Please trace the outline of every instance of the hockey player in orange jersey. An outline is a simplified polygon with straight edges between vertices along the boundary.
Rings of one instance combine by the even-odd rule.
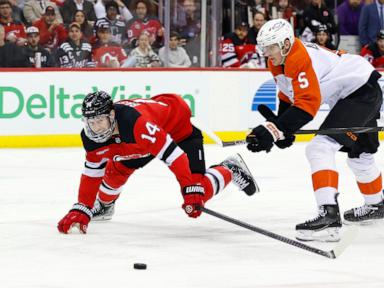
[[[331,110],[319,129],[342,127],[365,126],[376,127],[383,96],[378,80],[381,76],[365,59],[357,55],[344,54],[321,47],[313,43],[305,43],[295,37],[291,25],[283,19],[276,19],[267,22],[259,31],[257,40],[265,56],[269,58],[268,66],[279,89],[279,108],[276,116],[267,106],[259,106],[260,113],[266,118],[266,122],[254,128],[247,137],[248,149],[253,152],[270,151],[274,145],[284,149],[291,146],[295,138],[293,133],[312,120],[323,103],[328,104]],[[366,202],[363,206],[351,209],[344,213],[344,220],[350,222],[361,222],[384,218],[384,210],[381,173],[374,161],[374,157],[379,145],[377,133],[354,134],[350,132],[344,134],[330,135],[316,135],[306,148],[306,155],[311,167],[313,188],[319,211],[318,216],[296,226],[298,240],[338,241],[341,221],[337,199],[338,191],[338,173],[335,161],[335,152],[340,151],[348,153],[347,163],[354,174],[359,188]]]
[[[156,157],[164,162],[174,174],[180,185],[181,193],[184,199],[182,207],[189,216],[195,218],[202,214],[198,207],[202,207],[211,198],[222,190],[231,181],[249,196],[256,192],[257,186],[250,172],[239,155],[229,157],[219,164],[206,169],[203,146],[203,138],[200,131],[190,123],[191,112],[187,104],[180,96],[173,94],[161,94],[148,99],[125,100],[113,103],[111,96],[104,91],[89,93],[83,101],[82,112],[84,126],[81,137],[86,154],[85,166],[80,182],[78,197],[78,201],[58,223],[58,230],[63,233],[69,233],[73,226],[78,227],[81,233],[86,233],[90,220],[106,220],[111,219],[114,209],[114,203],[121,193],[122,187],[136,170],[143,167]]]

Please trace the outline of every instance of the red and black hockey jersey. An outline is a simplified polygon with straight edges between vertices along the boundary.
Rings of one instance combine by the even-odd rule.
[[[192,183],[192,174],[189,167],[189,162],[186,154],[178,147],[176,143],[180,142],[190,136],[193,128],[190,122],[191,112],[185,101],[179,96],[172,94],[162,94],[149,99],[124,100],[114,104],[115,117],[119,131],[119,135],[115,135],[105,143],[96,143],[90,140],[82,130],[81,136],[86,153],[85,168],[81,180],[79,191],[79,202],[91,207],[96,196],[100,184],[105,172],[107,161],[121,161],[134,160],[137,165],[137,168],[141,167],[140,161],[148,159],[148,157],[157,157],[168,165],[182,187]]]
[[[244,64],[248,63],[251,60],[261,60],[261,56],[259,54],[257,49],[257,45],[249,43],[247,39],[242,40],[234,33],[230,33],[222,37],[220,44],[220,49],[221,63],[222,67],[239,67]],[[263,60],[264,64],[263,66],[265,67],[265,60]]]
[[[156,41],[158,45],[161,41],[162,43],[163,37],[158,37],[159,30],[161,30],[162,26],[159,20],[155,18],[146,18],[144,19],[134,18],[128,22],[127,27],[127,31],[128,43],[136,47],[135,43],[139,37],[142,32],[144,31],[148,32],[150,40],[150,44],[153,45]]]
[[[377,43],[372,43],[368,45],[367,45],[362,48],[361,55],[362,56],[366,59],[376,68],[383,68],[384,66],[384,54],[380,53]]]
[[[108,65],[111,61],[115,59],[116,60],[121,64],[123,63],[122,62],[128,58],[128,57],[123,48],[120,46],[116,44],[103,44],[105,45],[100,45],[95,47],[92,51],[93,60],[96,64],[96,67],[109,67]]]

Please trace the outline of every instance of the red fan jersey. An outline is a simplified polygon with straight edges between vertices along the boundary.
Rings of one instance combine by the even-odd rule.
[[[187,156],[176,144],[190,136],[193,128],[190,122],[191,112],[187,104],[180,96],[172,94],[162,94],[149,99],[124,100],[114,104],[115,117],[119,133],[104,143],[96,143],[90,140],[82,130],[81,136],[86,153],[85,168],[81,180],[79,191],[79,201],[87,206],[92,207],[103,176],[105,172],[105,167],[108,160],[119,161],[147,159],[150,157],[156,157],[165,162],[176,177],[182,187],[192,183],[192,174],[190,170]]]
[[[106,44],[97,47],[93,49],[92,53],[93,57],[93,61],[96,62],[97,67],[109,67],[109,63],[113,60],[117,60],[121,65],[123,63],[122,62],[128,58],[124,50],[124,49],[117,45]]]
[[[381,54],[377,44],[378,43],[374,43],[367,45],[362,48],[361,55],[362,56],[366,59],[376,68],[383,68],[384,66],[384,55],[382,52]]]
[[[154,18],[150,18],[143,20],[139,19],[135,18],[137,19],[133,19],[127,24],[128,30],[127,28],[128,43],[132,43],[133,40],[137,40],[139,37],[141,32],[145,31],[149,33],[150,37],[150,44],[151,44],[156,41],[157,36],[158,38],[158,33],[162,28],[162,26],[159,20]]]
[[[6,23],[2,23],[4,22],[0,21],[0,25],[4,26],[5,38],[7,38],[9,34],[13,34],[18,38],[26,38],[25,27],[23,23],[17,21]]]

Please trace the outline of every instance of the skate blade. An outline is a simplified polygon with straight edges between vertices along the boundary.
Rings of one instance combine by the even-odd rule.
[[[97,222],[108,221],[112,219],[112,216],[100,216],[98,217],[92,218],[92,221]]]
[[[347,225],[366,226],[376,225],[380,225],[384,224],[384,223],[383,219],[372,219],[361,221],[349,221],[344,219],[343,222],[343,224]]]
[[[310,241],[329,242],[336,242],[340,241],[340,236],[339,232],[340,228],[324,228],[326,229],[318,230],[298,230],[297,232],[296,239],[302,241]]]

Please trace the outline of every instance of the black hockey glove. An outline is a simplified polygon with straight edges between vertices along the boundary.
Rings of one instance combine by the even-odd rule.
[[[252,131],[246,138],[246,142],[248,143],[247,148],[249,150],[253,152],[258,152],[265,151],[268,153],[272,149],[274,140],[271,133],[267,128],[262,125],[258,125],[260,126],[255,127]]]
[[[278,148],[283,149],[287,148],[291,146],[295,140],[295,136],[286,132],[287,131],[283,131],[278,123],[278,116],[274,114],[274,112],[267,106],[262,104],[258,106],[258,110],[263,117],[269,122],[271,122],[275,124],[283,133],[283,139],[278,140],[274,143]]]

